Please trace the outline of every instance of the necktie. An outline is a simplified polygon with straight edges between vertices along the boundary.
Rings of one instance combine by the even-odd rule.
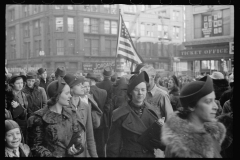
[[[15,150],[13,150],[14,157],[19,157],[17,155],[17,151]]]

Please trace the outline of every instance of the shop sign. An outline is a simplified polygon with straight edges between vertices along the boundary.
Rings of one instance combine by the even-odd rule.
[[[234,54],[234,42],[229,42],[229,54]]]
[[[222,35],[223,30],[223,26],[222,11],[218,11],[210,14],[202,14],[202,37],[208,38],[206,37],[222,36],[223,34]]]
[[[217,48],[206,48],[198,49],[182,50],[180,52],[180,56],[184,57],[189,56],[187,57],[192,56],[213,56],[213,55],[217,56],[229,54],[229,48],[227,47],[221,47]]]
[[[102,73],[103,69],[107,66],[111,66],[114,70],[115,66],[115,61],[111,61],[107,62],[83,62],[82,66],[84,74],[85,73],[93,73],[97,74]]]

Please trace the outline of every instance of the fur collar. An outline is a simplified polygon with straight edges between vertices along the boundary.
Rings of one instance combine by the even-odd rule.
[[[168,156],[172,156],[173,155],[177,157],[206,157],[211,158],[215,157],[215,154],[213,144],[213,140],[214,140],[219,143],[219,147],[221,145],[225,137],[226,130],[223,124],[218,122],[208,122],[204,124],[204,129],[197,129],[194,125],[190,124],[187,120],[181,119],[181,118],[177,116],[177,112],[175,112],[170,118],[163,126],[162,131],[162,141],[166,146],[170,146]]]

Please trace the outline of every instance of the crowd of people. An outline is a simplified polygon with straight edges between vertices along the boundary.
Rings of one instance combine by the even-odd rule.
[[[41,68],[36,72],[12,74],[5,72],[5,157],[143,157],[170,158],[174,157],[183,158],[233,158],[233,93],[234,73],[229,74],[227,78],[220,72],[214,72],[210,75],[202,75],[195,78],[175,76],[161,77],[152,66],[139,64],[131,75],[125,75],[118,78],[110,66],[104,67],[102,80],[95,74],[91,73],[75,75],[67,72],[64,67],[58,67],[55,72],[48,76],[46,69]]]

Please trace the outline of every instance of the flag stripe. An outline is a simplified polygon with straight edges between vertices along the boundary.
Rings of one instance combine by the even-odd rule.
[[[126,56],[134,60],[139,63],[143,63],[142,62],[138,57],[130,55],[126,53],[119,50],[119,54],[124,55],[122,56]]]
[[[121,54],[117,54],[119,55],[116,57],[121,58],[123,58],[129,61],[133,61],[132,62],[137,64],[141,63],[141,62],[133,60],[134,59],[127,57],[129,56],[125,56]]]
[[[133,52],[123,48],[119,47],[118,49],[121,51],[125,52],[126,53],[134,56],[134,53]]]
[[[120,44],[130,47],[132,46],[130,44],[126,42],[120,41]]]

